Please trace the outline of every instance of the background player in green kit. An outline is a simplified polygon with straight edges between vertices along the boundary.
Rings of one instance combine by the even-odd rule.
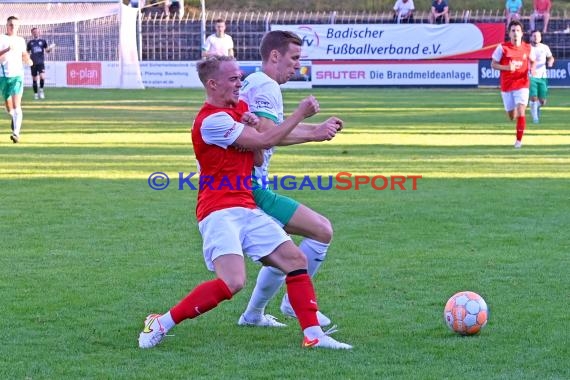
[[[23,115],[21,104],[24,86],[24,69],[23,64],[33,65],[30,57],[26,50],[26,43],[24,39],[17,35],[20,24],[19,19],[13,15],[7,18],[6,30],[6,34],[0,35],[0,93],[5,102],[6,110],[10,116],[12,132],[10,138],[13,143],[18,143],[20,138],[20,130],[22,125]]]
[[[533,123],[538,123],[540,116],[540,110],[543,105],[545,105],[548,93],[547,72],[546,68],[552,67],[554,63],[554,58],[548,45],[542,43],[542,36],[540,31],[534,30],[531,34],[530,41],[535,53],[536,62],[534,75],[531,75],[530,80],[530,93],[529,91],[530,100],[529,104]]]

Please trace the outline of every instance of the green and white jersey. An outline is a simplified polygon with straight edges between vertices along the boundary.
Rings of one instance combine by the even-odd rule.
[[[535,53],[536,64],[535,62],[535,73],[534,78],[547,78],[547,73],[546,66],[547,58],[551,57],[552,55],[551,51],[547,45],[541,43],[533,46]]]
[[[0,77],[24,77],[24,67],[22,59],[23,53],[27,51],[26,43],[23,37],[17,36],[9,36],[5,34],[0,35],[0,51],[10,47],[11,49],[0,58]]]
[[[283,121],[283,98],[279,84],[261,71],[250,74],[244,81],[240,93],[240,98],[248,104],[250,111],[259,117],[263,117],[272,120],[278,127]],[[255,167],[255,176],[258,178],[268,178],[269,164],[275,148],[264,150],[264,161],[262,167]]]

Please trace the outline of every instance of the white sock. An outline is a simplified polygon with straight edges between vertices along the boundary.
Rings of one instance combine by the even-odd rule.
[[[319,337],[323,335],[324,333],[321,327],[319,326],[311,326],[303,330],[304,335],[309,339],[311,340]]]
[[[330,245],[312,239],[306,238],[302,240],[299,246],[300,250],[304,253],[307,258],[308,262],[308,273],[311,278],[314,277],[319,268],[326,257],[327,252]]]
[[[538,102],[536,101],[530,101],[530,107],[531,115],[533,119],[533,120],[538,118]]]
[[[245,319],[251,322],[255,322],[259,320],[264,313],[266,307],[269,302],[276,294],[284,283],[286,277],[284,273],[275,268],[267,266],[263,266],[259,272],[255,286],[245,312],[244,313]]]
[[[312,239],[306,238],[302,240],[299,246],[300,250],[304,253],[307,258],[308,264],[308,273],[311,278],[315,276],[322,263],[326,257],[328,249],[331,244],[322,243]],[[285,294],[283,298],[282,303],[289,306],[289,308],[292,308],[289,301],[287,294]]]
[[[22,125],[23,114],[22,109],[19,107],[11,111],[12,121],[13,119],[14,129],[13,134],[17,136],[19,136],[21,127]]]
[[[159,321],[165,330],[165,332],[167,332],[177,324],[173,321],[170,311],[158,318]]]

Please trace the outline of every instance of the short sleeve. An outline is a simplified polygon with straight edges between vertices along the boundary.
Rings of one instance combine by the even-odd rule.
[[[233,144],[243,131],[244,125],[236,121],[228,114],[224,112],[218,112],[207,117],[203,120],[201,129],[200,129],[203,141],[210,145],[216,145],[225,149],[229,146]]]
[[[492,59],[498,62],[500,62],[503,56],[503,49],[501,44],[499,44],[494,51],[492,55]]]
[[[536,50],[532,45],[530,51],[529,55],[529,59],[532,61],[536,61]]]
[[[206,39],[203,47],[202,50],[208,51],[210,49],[211,43],[211,36],[208,36]]]
[[[276,124],[280,123],[278,105],[280,104],[280,100],[276,98],[276,93],[280,94],[280,90],[276,84],[277,88],[274,88],[274,84],[270,82],[267,82],[250,92],[247,101],[250,111],[260,117],[263,117],[273,121]]]
[[[546,47],[546,57],[548,58],[553,57],[552,53],[549,47],[545,45]]]

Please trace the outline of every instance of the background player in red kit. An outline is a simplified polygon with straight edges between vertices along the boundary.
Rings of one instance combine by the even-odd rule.
[[[530,44],[522,41],[523,33],[523,26],[520,21],[514,20],[509,23],[508,30],[510,40],[497,46],[492,56],[492,68],[500,71],[500,86],[504,107],[511,121],[516,119],[516,139],[514,147],[519,149],[522,145],[522,139],[526,125],[525,112],[529,98],[529,89],[530,83],[529,74],[529,70],[534,73],[535,62],[534,51]]]

